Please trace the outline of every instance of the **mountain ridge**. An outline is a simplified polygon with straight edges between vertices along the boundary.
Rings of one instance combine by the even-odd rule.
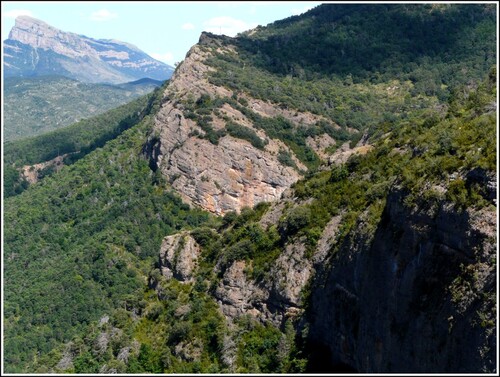
[[[304,20],[318,12],[325,15],[323,22],[309,22],[301,43],[308,49],[297,50],[286,36],[301,25],[285,21],[282,38],[266,38],[275,34],[274,25],[238,39],[203,33],[169,82],[152,96],[140,117],[132,117],[125,131],[120,128],[121,116],[107,143],[89,147],[88,154],[5,201],[5,363],[9,371],[92,373],[285,373],[323,372],[400,373],[406,372],[493,373],[497,370],[496,308],[497,182],[496,108],[495,21],[484,5],[437,7],[444,22],[474,15],[473,28],[463,30],[460,42],[464,49],[453,55],[423,56],[417,63],[366,74],[360,70],[338,75],[309,64],[288,64],[287,53],[295,63],[306,53],[339,60],[343,52],[319,49],[345,39],[327,18],[339,8],[328,3],[297,19]],[[375,28],[391,33],[396,25],[383,23],[388,12],[402,18],[428,15],[429,5],[361,7],[344,20],[343,31],[355,30],[362,15]],[[253,190],[260,185],[273,188],[273,180],[260,180],[265,173],[286,178],[274,189],[281,191],[271,202],[259,201]],[[370,54],[399,50],[399,44],[382,51],[375,34],[359,59],[370,60]],[[70,130],[50,135],[78,151]],[[423,33],[414,40],[417,49],[433,33]],[[473,48],[479,37],[488,54]],[[468,69],[467,74],[451,74],[457,67]],[[38,138],[26,149],[36,148]]]
[[[122,83],[146,77],[158,80],[164,80],[169,78],[174,68],[152,58],[135,46],[128,43],[109,39],[95,39],[69,32],[65,32],[53,27],[42,21],[28,16],[19,16],[9,34],[9,38],[3,42],[4,52],[4,66],[5,76],[36,76],[48,74],[59,74],[83,81],[95,83],[99,82]]]

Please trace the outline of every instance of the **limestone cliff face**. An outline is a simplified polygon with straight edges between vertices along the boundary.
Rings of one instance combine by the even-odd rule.
[[[261,151],[245,141],[226,136],[221,139],[217,146],[192,134],[195,130],[204,133],[193,120],[185,118],[180,100],[190,94],[198,97],[202,94],[217,95],[225,97],[231,96],[231,92],[226,89],[209,84],[204,74],[210,69],[202,62],[206,55],[198,46],[193,46],[186,59],[173,76],[165,95],[166,101],[157,115],[155,122],[155,129],[160,138],[157,143],[151,150],[157,152],[152,154],[155,165],[187,202],[195,204],[213,213],[221,214],[247,206],[252,206],[261,201],[274,201],[279,199],[282,191],[298,179],[299,175],[291,168],[282,166],[277,161],[277,157],[266,151]]]
[[[332,365],[347,365],[356,370],[368,373],[387,372],[411,372],[415,373],[444,372],[468,373],[481,371],[492,372],[496,366],[495,353],[496,346],[495,331],[495,274],[496,225],[495,212],[486,210],[458,212],[449,205],[442,205],[433,216],[421,209],[410,210],[402,205],[402,193],[396,192],[389,196],[382,219],[369,246],[362,246],[364,242],[345,244],[327,263],[315,264],[316,274],[313,284],[310,319],[310,339],[318,346],[326,346]]]
[[[15,25],[9,33],[9,39],[14,40],[33,47],[47,50],[49,49],[59,54],[71,57],[80,57],[84,56],[95,57],[99,54],[87,44],[77,34],[71,33],[66,33],[53,27],[42,21],[28,16],[21,16],[16,19]]]
[[[271,322],[278,327],[282,327],[287,319],[296,319],[303,314],[304,302],[302,292],[312,274],[312,263],[304,256],[305,248],[301,241],[287,245],[283,254],[279,256],[273,268],[263,281],[257,282],[247,275],[246,270],[252,268],[251,264],[241,260],[234,261],[225,271],[213,295],[226,318],[231,321],[244,315],[249,315],[263,323]]]
[[[171,236],[165,237],[161,246],[159,261],[159,265],[162,275],[168,279],[173,278],[183,282],[189,282],[193,281],[193,273],[197,266],[197,260],[199,256],[200,250],[199,246],[193,238],[189,234],[181,233]]]
[[[152,58],[136,47],[130,44],[114,40],[97,40],[73,33],[62,31],[40,20],[26,16],[19,16],[7,39],[4,43],[4,62],[5,76],[38,76],[52,74],[65,76],[87,82],[123,83],[146,77],[159,80],[164,80],[170,77],[173,68]]]
[[[215,214],[222,215],[230,211],[238,211],[244,207],[251,207],[260,202],[273,202],[278,200],[283,192],[302,176],[298,171],[279,162],[278,155],[281,150],[289,152],[298,168],[303,171],[307,170],[288,147],[280,140],[270,138],[261,130],[254,127],[251,120],[227,103],[219,109],[218,113],[211,112],[213,130],[223,130],[228,119],[252,130],[259,138],[267,143],[264,148],[258,149],[248,141],[227,135],[220,138],[217,144],[212,143],[202,136],[207,133],[194,121],[186,117],[186,102],[199,99],[203,95],[207,95],[211,98],[230,98],[234,93],[226,88],[213,85],[207,80],[207,73],[214,69],[204,62],[214,50],[220,53],[234,52],[231,45],[223,44],[216,39],[203,34],[198,45],[192,48],[174,74],[164,94],[163,104],[156,116],[153,135],[145,149],[154,169],[159,169],[176,191],[180,193],[186,202],[196,205]],[[248,103],[248,107],[261,116],[266,117],[281,115],[295,124],[307,125],[316,123],[321,117],[308,113],[299,113],[281,109],[276,105],[242,95]],[[320,141],[310,143],[318,148],[325,148],[336,141],[324,138]]]

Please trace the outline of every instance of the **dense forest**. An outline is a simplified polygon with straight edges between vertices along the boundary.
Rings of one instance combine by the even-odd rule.
[[[13,373],[297,373],[321,371],[310,333],[313,279],[301,293],[301,316],[284,318],[278,327],[274,321],[259,321],[249,314],[228,320],[214,298],[234,262],[244,261],[244,281],[266,290],[279,257],[297,243],[304,247],[303,258],[313,262],[325,229],[334,217],[342,220],[328,253],[333,259],[351,245],[370,245],[387,209],[388,196],[397,191],[404,193],[403,207],[416,213],[418,208],[432,219],[443,205],[465,215],[468,210],[496,212],[495,194],[487,184],[496,175],[496,25],[494,5],[454,4],[332,4],[316,7],[310,11],[231,38],[204,34],[199,46],[210,54],[206,62],[214,69],[208,73],[209,83],[233,90],[233,97],[201,96],[183,104],[185,117],[198,123],[210,143],[217,145],[226,135],[248,141],[255,149],[263,149],[270,138],[280,140],[308,170],[278,204],[263,203],[218,217],[184,203],[159,170],[152,170],[145,151],[152,138],[156,113],[162,105],[168,82],[151,94],[98,116],[41,136],[4,144],[4,371]],[[192,280],[165,277],[159,256],[164,237],[177,234],[179,241],[178,254],[191,237],[202,250]],[[354,154],[344,163],[326,163],[306,143],[308,137],[326,134],[338,142],[328,150],[332,155],[344,141],[356,145],[363,137],[371,146],[365,154]],[[252,109],[245,96],[266,100],[278,107],[323,116],[325,121],[299,129],[282,117],[263,117]],[[66,153],[65,167],[29,187],[19,177],[18,168],[51,159]],[[481,293],[473,320],[490,336],[495,332],[496,290],[491,287]],[[228,119],[224,128],[215,130],[209,114],[219,111],[227,103],[245,115],[266,138]],[[482,271],[472,261],[452,283],[454,302],[461,303]],[[490,372],[497,368],[490,349],[484,356]],[[298,168],[290,156],[280,150],[280,162]],[[234,47],[233,54],[217,52],[218,43]],[[278,208],[282,209],[275,222],[262,220]],[[496,260],[494,255],[480,262],[494,269]]]
[[[38,136],[11,142],[4,143],[4,196],[7,197],[18,194],[28,187],[28,183],[22,176],[19,169],[24,166],[48,161],[60,156],[65,156],[64,163],[71,164],[97,148],[104,146],[106,142],[113,139],[143,119],[145,115],[153,111],[159,104],[162,89],[158,89],[152,93],[141,97],[125,105],[118,107],[100,115],[83,120],[65,128],[45,133]]]
[[[95,116],[129,102],[136,98],[151,92],[155,88],[160,86],[162,82],[153,80],[145,80],[118,85],[85,83],[60,76],[23,77],[7,77],[4,81],[4,141],[12,141],[34,136],[67,126],[79,120]]]

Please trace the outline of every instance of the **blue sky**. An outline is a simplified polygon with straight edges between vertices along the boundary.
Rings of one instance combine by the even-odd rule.
[[[79,2],[21,1],[2,1],[2,40],[7,39],[9,31],[13,27],[16,16],[23,14],[42,20],[59,29],[98,39],[116,39],[133,44],[153,57],[172,65],[184,59],[185,55],[191,46],[197,42],[201,31],[208,31],[234,36],[236,33],[301,13],[320,4],[320,2],[297,1],[281,2],[162,2],[126,2],[118,1],[114,2],[94,1]]]

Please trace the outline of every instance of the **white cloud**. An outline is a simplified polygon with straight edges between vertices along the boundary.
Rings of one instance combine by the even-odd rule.
[[[181,26],[182,30],[192,30],[194,29],[194,25],[190,22],[186,22],[185,24]]]
[[[195,28],[195,26],[191,23],[188,22],[188,23],[183,24],[182,27],[183,30],[191,30]]]
[[[14,19],[18,17],[19,16],[28,16],[33,17],[33,13],[31,11],[22,9],[16,9],[2,13],[3,18],[4,17]]]
[[[152,53],[149,55],[155,59],[168,64],[170,65],[174,65],[174,58],[172,53],[170,52],[167,52],[163,53]]]
[[[259,25],[256,23],[247,23],[246,21],[240,20],[231,17],[224,16],[212,18],[204,22],[204,30],[216,34],[222,34],[227,35],[233,37],[237,34],[244,31],[254,28]]]
[[[100,10],[93,12],[90,16],[90,20],[95,21],[107,21],[118,17],[118,15],[117,14],[106,9],[100,9]]]

